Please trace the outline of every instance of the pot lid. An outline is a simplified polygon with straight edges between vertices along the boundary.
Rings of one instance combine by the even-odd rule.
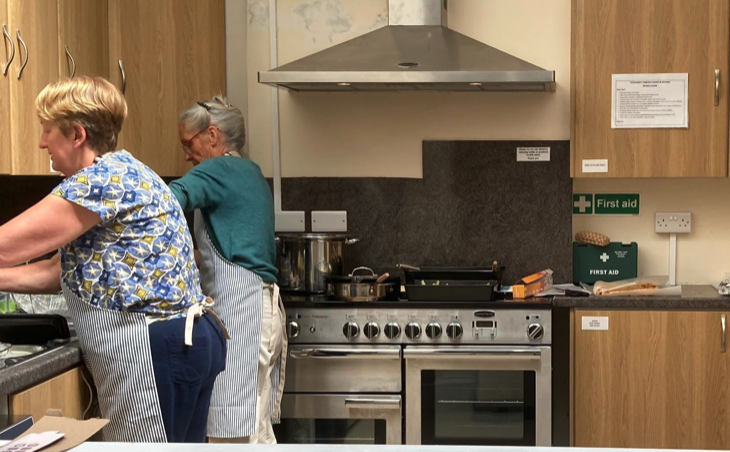
[[[375,273],[371,268],[365,267],[357,267],[350,274],[345,276],[335,275],[328,278],[329,280],[339,282],[348,282],[352,283],[369,282],[374,282],[378,280],[378,278],[382,276]],[[388,276],[382,283],[393,283],[397,278],[399,281],[399,277],[392,277]]]

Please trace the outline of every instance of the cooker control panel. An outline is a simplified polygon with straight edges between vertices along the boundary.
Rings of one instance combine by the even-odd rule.
[[[551,341],[551,312],[549,308],[543,309],[429,309],[420,308],[416,309],[319,307],[303,308],[287,308],[286,332],[291,343],[305,343],[416,344],[432,345],[481,344],[520,344],[549,345]]]

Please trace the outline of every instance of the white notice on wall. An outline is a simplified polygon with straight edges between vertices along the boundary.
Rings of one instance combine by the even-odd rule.
[[[582,330],[604,330],[604,331],[609,329],[609,317],[595,317],[583,316],[582,319]]]
[[[612,74],[612,128],[688,128],[688,73],[676,73],[674,74]]]
[[[550,147],[517,147],[517,162],[529,162],[546,161],[550,161]]]
[[[608,159],[583,159],[582,162],[582,173],[608,173]]]

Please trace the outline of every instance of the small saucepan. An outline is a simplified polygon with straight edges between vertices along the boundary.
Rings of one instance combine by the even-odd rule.
[[[338,300],[352,302],[369,302],[383,300],[398,300],[400,292],[400,277],[390,277],[387,272],[379,276],[371,269],[367,267],[357,267],[347,276],[333,276],[327,279],[327,293],[329,297]]]

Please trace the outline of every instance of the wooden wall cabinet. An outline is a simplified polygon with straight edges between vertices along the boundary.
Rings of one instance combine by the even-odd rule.
[[[177,124],[179,113],[192,103],[225,92],[225,0],[0,0],[0,26],[5,25],[11,39],[3,38],[0,55],[0,71],[15,52],[6,74],[0,75],[0,174],[29,175],[52,175],[48,153],[38,147],[41,130],[35,107],[35,98],[48,83],[74,75],[98,75],[109,79],[125,92],[129,109],[118,147],[127,149],[162,176],[181,176],[189,169],[180,148]],[[124,77],[119,67],[124,67]]]
[[[574,371],[574,447],[585,447],[696,449],[730,449],[730,353],[727,332],[730,313],[720,312],[660,311],[592,311],[576,310],[574,317],[573,367]],[[583,317],[603,317],[607,319],[608,331],[582,330]]]
[[[572,0],[571,117],[571,174],[575,177],[728,177],[728,99],[730,95],[730,2],[723,0]],[[612,74],[631,74],[636,73],[688,73],[688,129],[611,129]],[[583,159],[608,159],[608,173],[583,173]],[[718,105],[714,105],[716,80],[715,69],[720,69]]]
[[[4,1],[0,1],[0,31],[2,43],[0,46],[0,174],[9,174],[11,171],[11,149],[10,145],[11,141],[10,118],[10,79],[12,76],[10,69],[10,57],[14,58],[14,44],[7,25],[8,21],[8,4]]]
[[[125,95],[129,109],[129,114],[122,131],[118,147],[126,149],[162,176],[181,176],[191,168],[185,161],[178,133],[178,119],[181,112],[193,103],[226,91],[225,34],[225,0],[109,0],[110,60],[111,80],[118,86],[125,85]]]
[[[83,367],[79,366],[64,373],[28,389],[8,396],[8,411],[10,415],[32,415],[35,421],[43,417],[48,409],[60,409],[65,417],[82,420],[92,395],[89,387],[82,378]]]

